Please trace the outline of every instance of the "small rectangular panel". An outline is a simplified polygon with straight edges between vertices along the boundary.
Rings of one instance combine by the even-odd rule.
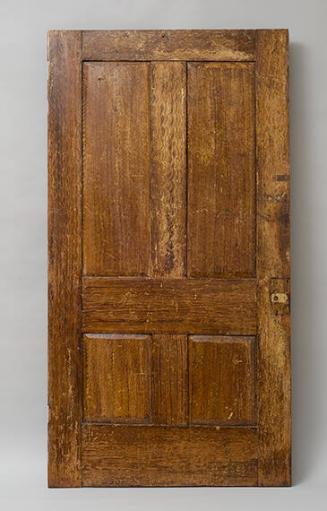
[[[88,421],[108,421],[116,423],[126,422],[131,423],[146,423],[150,421],[151,410],[151,337],[143,335],[100,335],[87,334],[83,336],[84,346],[84,419]]]
[[[153,391],[153,423],[158,424],[164,424],[179,425],[186,424],[188,420],[188,373],[187,350],[187,337],[182,335],[153,335],[152,351]]]
[[[252,63],[223,63],[219,64],[191,63],[188,66],[188,160],[189,170],[188,193],[188,275],[199,277],[249,277],[255,275],[255,106],[254,67]]]
[[[119,279],[99,278],[83,278],[83,310],[82,315],[84,331],[101,332],[168,333],[177,334],[198,333],[243,334],[250,335],[256,333],[256,281],[251,279],[237,280],[197,279],[139,279],[123,278]]]
[[[83,60],[162,60],[183,60],[238,61],[250,61],[255,59],[255,30],[129,30],[95,31],[83,31],[83,39],[82,50]]]
[[[185,274],[186,240],[186,114],[186,80],[185,63],[177,62],[159,62],[151,64],[151,143],[152,157],[151,190],[152,240],[152,248],[153,276],[163,276],[180,277]]]
[[[190,424],[213,424],[246,425],[256,423],[255,389],[255,337],[192,336],[191,336],[189,347],[189,368]]]
[[[138,486],[257,486],[257,432],[248,428],[234,428],[222,429],[203,427],[184,428],[180,427],[166,427],[138,426],[134,427],[99,425],[84,425],[82,429],[83,434],[82,447],[82,472],[83,486],[101,487]]]
[[[84,268],[84,274],[95,275],[148,275],[151,254],[150,243],[151,235],[149,194],[150,182],[149,65],[145,63],[131,63],[111,62],[105,63],[93,62],[84,64],[84,129],[83,216]]]

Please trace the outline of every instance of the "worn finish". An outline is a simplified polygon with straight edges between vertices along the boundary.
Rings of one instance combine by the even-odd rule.
[[[133,30],[126,31],[115,30],[111,31],[83,31],[83,60],[105,60],[109,61],[118,60],[145,60],[180,60],[185,61],[189,60],[214,61],[251,61],[255,59],[255,31],[251,30]]]
[[[79,466],[80,442],[79,438],[81,413],[80,392],[80,370],[79,343],[80,321],[81,230],[81,209],[80,205],[81,185],[81,128],[80,113],[81,107],[80,32],[51,32],[49,39],[49,70],[48,93],[49,100],[48,123],[48,143],[49,149],[48,168],[49,172],[48,223],[49,234],[48,255],[49,259],[48,278],[49,307],[48,312],[49,325],[48,330],[48,390],[49,420],[48,424],[49,446],[48,481],[50,487],[65,487],[80,486],[81,482]]]
[[[251,337],[197,336],[191,336],[189,348],[189,365],[190,423],[195,424],[220,424],[241,425],[256,424],[255,381],[255,338]]]
[[[290,366],[289,189],[287,90],[287,31],[281,30],[157,31],[53,31],[49,37],[49,486],[121,486],[242,485],[281,486],[290,484]]]
[[[185,64],[180,62],[166,62],[151,64],[151,133],[152,149],[151,198],[153,276],[182,277],[185,273],[186,241],[186,153],[185,149],[186,139],[186,73]]]
[[[290,319],[288,304],[277,305],[271,303],[270,297],[273,292],[283,292],[289,294],[290,260],[289,191],[288,91],[288,31],[258,31],[257,37],[257,105],[256,112],[258,191],[258,237],[257,244],[259,357],[259,440],[258,483],[264,486],[282,486],[291,484],[291,416]]]
[[[83,340],[84,366],[84,420],[91,421],[108,421],[118,423],[122,422],[143,423],[149,422],[151,414],[151,337],[142,335],[114,335],[85,335]]]
[[[147,63],[93,63],[84,63],[84,135],[83,206],[84,273],[91,275],[148,275],[150,266],[150,238],[151,234],[149,189],[150,183],[149,100],[148,88],[149,72]]]
[[[152,383],[153,395],[153,423],[157,424],[172,425],[184,425],[188,423],[188,349],[187,336],[183,335],[154,335],[152,347],[152,365],[153,379]]]
[[[130,428],[124,426],[87,425],[83,426],[82,457],[83,486],[217,486],[252,486],[257,484],[257,438],[256,431],[246,428],[223,429],[194,427],[195,428],[157,427],[146,427],[138,426]]]
[[[183,333],[202,333],[243,334],[248,335],[256,333],[256,283],[254,279],[235,280],[199,279],[127,279],[83,278],[83,332],[94,332]]]
[[[254,67],[252,63],[215,64],[191,63],[188,67],[188,169],[189,175],[188,196],[189,200],[188,215],[188,274],[192,276],[217,277],[248,277],[254,275],[255,269],[255,125]]]

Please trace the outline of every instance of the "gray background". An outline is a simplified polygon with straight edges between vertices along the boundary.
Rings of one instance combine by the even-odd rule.
[[[0,260],[1,269],[0,400],[0,502],[2,509],[65,510],[154,510],[169,509],[188,510],[208,509],[249,510],[326,509],[327,485],[326,357],[327,349],[327,180],[326,157],[327,135],[327,73],[326,58],[327,36],[327,2],[323,0],[141,0],[137,1],[91,0],[0,0],[0,35],[1,53],[0,76],[0,195],[1,241]],[[125,28],[269,28],[290,28],[290,98],[291,120],[293,302],[293,346],[294,487],[290,489],[122,489],[48,490],[46,486],[46,383],[47,379],[46,288],[46,129],[47,113],[46,90],[47,71],[46,52],[46,31],[51,28],[100,29]]]

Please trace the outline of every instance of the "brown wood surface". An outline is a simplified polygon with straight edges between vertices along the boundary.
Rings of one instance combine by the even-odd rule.
[[[91,275],[149,275],[151,253],[150,248],[151,233],[149,188],[150,184],[149,98],[148,90],[149,68],[147,63],[84,63],[84,113],[83,226],[84,254],[84,273]]]
[[[83,332],[92,332],[179,333],[183,334],[192,333],[240,334],[249,335],[256,333],[256,281],[252,279],[235,280],[203,279],[161,279],[83,278]]]
[[[253,63],[220,63],[216,64],[190,63],[188,67],[188,171],[189,175],[188,194],[188,274],[192,276],[213,277],[246,277],[253,276],[255,271],[255,121],[254,68]]]
[[[257,484],[257,431],[247,428],[234,428],[222,429],[197,427],[191,428],[132,426],[84,425],[82,429],[83,435],[82,448],[83,486],[227,486],[253,486]]]
[[[49,73],[48,88],[49,108],[48,115],[49,177],[48,184],[49,188],[48,209],[49,243],[48,247],[49,263],[48,361],[49,447],[48,480],[50,487],[65,487],[80,486],[81,480],[79,465],[80,447],[80,421],[81,417],[79,337],[80,327],[81,226],[81,122],[80,118],[81,104],[81,67],[80,58],[81,38],[79,32],[51,32],[49,39]]]
[[[284,30],[176,30],[142,31],[50,31],[49,42],[49,485],[56,487],[91,486],[199,486],[203,485],[286,486],[291,484],[289,190],[288,138],[288,33]]]
[[[189,366],[190,424],[218,424],[241,425],[256,424],[255,381],[255,338],[251,337],[205,336],[191,336],[189,347]]]
[[[151,337],[142,335],[89,335],[84,335],[83,349],[84,355],[84,420],[117,422],[146,423],[151,419]]]
[[[177,62],[161,62],[151,64],[151,140],[152,144],[151,201],[152,229],[152,244],[153,276],[182,277],[185,273],[186,241],[186,153],[185,149],[186,139],[186,72],[185,63]]]
[[[288,32],[284,30],[259,30],[257,36],[257,61],[256,65],[257,83],[256,131],[257,135],[258,209],[257,271],[258,275],[259,379],[259,441],[258,484],[265,486],[286,486],[291,484],[291,409],[290,328],[290,317],[288,308],[281,313],[280,306],[271,303],[270,297],[273,291],[272,280],[279,278],[277,291],[282,291],[281,283],[284,279],[284,293],[289,294],[290,261],[289,190],[288,87]]]
[[[83,31],[83,60],[118,61],[125,60],[180,60],[185,61],[189,60],[230,61],[250,61],[255,60],[255,31],[251,30],[131,30],[96,31]]]
[[[188,347],[187,336],[183,335],[154,335],[152,346],[152,370],[153,378],[152,382],[153,396],[153,418],[152,422],[156,424],[173,425],[184,425],[188,423]]]

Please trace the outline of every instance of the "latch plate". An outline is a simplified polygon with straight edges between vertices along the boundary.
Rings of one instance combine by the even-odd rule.
[[[270,283],[269,292],[271,305],[275,315],[281,316],[282,315],[288,315],[290,312],[290,278],[271,278]]]
[[[289,297],[287,293],[273,292],[275,293],[271,293],[270,299],[271,297],[271,303],[276,304],[288,304],[289,302]]]

